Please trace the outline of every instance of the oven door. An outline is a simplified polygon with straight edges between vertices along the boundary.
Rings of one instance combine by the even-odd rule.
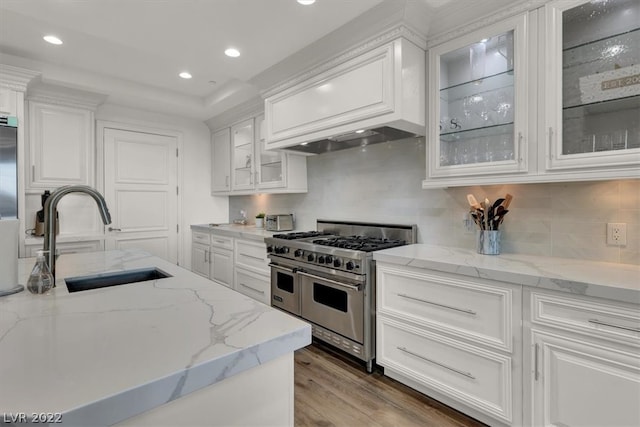
[[[271,263],[271,305],[279,308],[283,310],[299,316],[301,312],[300,305],[299,276],[294,270],[285,266],[278,265]]]
[[[298,272],[300,279],[301,301],[301,314],[303,318],[341,335],[360,343],[364,343],[364,284],[354,285],[320,277],[306,272]]]

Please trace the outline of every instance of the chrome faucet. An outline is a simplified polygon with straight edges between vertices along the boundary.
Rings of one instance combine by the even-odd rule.
[[[56,242],[56,238],[57,204],[64,196],[70,193],[82,193],[90,195],[96,201],[104,224],[107,225],[111,223],[111,217],[105,201],[103,197],[98,191],[91,187],[82,185],[72,185],[61,187],[54,191],[47,199],[44,206],[45,217],[44,220],[44,249],[50,270],[55,280]]]

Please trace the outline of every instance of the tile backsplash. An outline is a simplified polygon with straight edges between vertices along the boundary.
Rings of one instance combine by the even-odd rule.
[[[463,220],[468,208],[465,194],[472,193],[479,200],[489,197],[490,201],[509,193],[515,196],[503,224],[502,252],[585,259],[621,263],[640,264],[640,180],[485,186],[422,190],[421,183],[425,175],[425,146],[423,138],[391,142],[308,157],[308,190],[307,194],[232,196],[229,201],[229,220],[238,219],[240,210],[246,210],[251,223],[256,212],[277,213],[295,213],[297,230],[314,230],[316,218],[393,223],[417,223],[419,242],[439,245],[470,248],[475,248],[475,234],[465,229]],[[623,247],[606,245],[606,226],[608,222],[627,223],[627,245]]]

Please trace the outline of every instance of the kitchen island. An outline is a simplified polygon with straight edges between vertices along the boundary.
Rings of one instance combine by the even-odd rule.
[[[311,343],[311,330],[308,324],[142,251],[124,250],[67,255],[58,258],[56,286],[49,295],[33,295],[27,292],[0,298],[0,411],[4,420],[23,426],[23,414],[29,422],[33,414],[43,414],[47,421],[65,426],[122,425],[293,425],[293,351]],[[173,277],[72,293],[68,292],[64,278],[156,266]],[[34,261],[20,260],[21,277],[25,282]]]

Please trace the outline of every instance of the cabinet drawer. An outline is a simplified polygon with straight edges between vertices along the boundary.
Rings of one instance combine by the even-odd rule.
[[[222,248],[226,249],[233,250],[233,238],[229,237],[212,234],[211,237],[211,246],[217,248]]]
[[[450,333],[457,337],[463,337],[475,343],[481,343],[501,350],[512,352],[512,303],[516,292],[519,301],[520,289],[515,286],[496,286],[487,280],[479,279],[468,280],[459,276],[407,268],[400,269],[379,263],[377,267],[378,311]]]
[[[192,234],[192,242],[196,243],[195,242],[209,246],[211,240],[211,236],[209,233],[193,231]]]
[[[532,323],[586,334],[590,336],[617,342],[622,341],[640,347],[640,308],[634,309],[612,304],[608,304],[575,297],[568,298],[563,296],[532,292],[531,305]]]
[[[425,386],[451,397],[492,417],[508,422],[512,420],[512,392],[511,358],[462,343],[446,337],[388,319],[382,316],[379,320],[377,356],[379,365],[392,369]]]
[[[235,289],[240,292],[265,304],[270,304],[270,277],[239,269],[235,269]]]
[[[270,260],[267,257],[266,247],[265,243],[261,242],[236,239],[235,256],[235,262],[237,267],[244,268],[254,272],[268,275],[270,272],[268,265]]]

